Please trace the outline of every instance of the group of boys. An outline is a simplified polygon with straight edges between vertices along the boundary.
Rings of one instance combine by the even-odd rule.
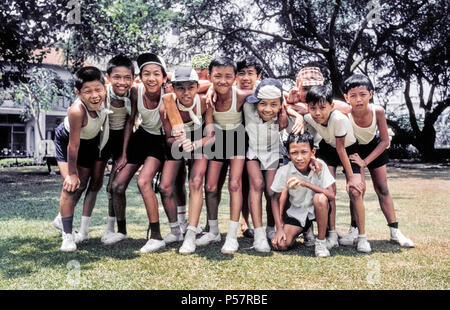
[[[364,170],[367,165],[391,234],[391,241],[406,247],[414,247],[413,243],[400,232],[386,178],[387,149],[389,140],[384,110],[370,102],[373,96],[373,86],[366,76],[354,74],[343,83],[346,103],[333,100],[332,88],[325,84],[319,67],[308,66],[300,70],[294,88],[286,93],[278,80],[271,78],[261,80],[262,67],[256,57],[245,57],[236,63],[228,57],[210,57],[203,55],[199,66],[177,68],[168,78],[172,80],[159,87],[147,82],[141,72],[150,65],[158,67],[166,74],[165,62],[158,55],[147,53],[138,58],[141,79],[146,81],[140,91],[134,85],[134,66],[129,58],[121,55],[114,57],[108,64],[106,89],[102,73],[95,67],[84,67],[75,74],[77,100],[69,109],[65,122],[57,128],[55,141],[59,168],[64,181],[60,202],[60,213],[52,224],[63,232],[62,251],[75,252],[78,243],[88,240],[90,218],[97,194],[102,185],[106,162],[112,157],[114,164],[107,188],[109,203],[108,223],[102,242],[110,245],[126,239],[124,202],[126,189],[132,176],[143,164],[142,175],[152,179],[157,171],[162,171],[161,195],[172,232],[163,239],[159,232],[159,217],[152,214],[155,197],[152,189],[147,195],[147,185],[151,180],[137,180],[146,205],[152,236],[140,252],[156,252],[169,243],[183,241],[180,254],[193,254],[197,247],[221,241],[217,213],[223,187],[229,166],[230,222],[222,253],[231,254],[238,251],[237,231],[242,211],[241,228],[244,236],[254,238],[253,247],[257,252],[271,252],[270,243],[275,250],[288,250],[300,234],[304,232],[305,244],[315,246],[315,255],[321,257],[330,256],[330,250],[340,245],[355,245],[358,252],[368,253],[372,251],[365,233],[365,214],[364,203],[365,183]],[[336,231],[335,175],[338,165],[343,165],[350,202],[351,226],[348,234],[340,237]],[[137,107],[139,102],[146,104],[146,96],[154,96],[156,114],[144,120],[159,132],[135,142],[135,119],[146,109]],[[181,131],[175,130],[167,115],[168,110],[161,103],[173,97],[184,125]],[[86,188],[80,232],[72,231],[73,209]],[[208,225],[207,231],[201,235],[198,222],[203,202],[203,182],[205,188]],[[185,219],[186,207],[184,162],[189,168],[189,219]],[[120,170],[127,171],[128,162],[145,148],[154,148],[143,153],[143,159],[134,163],[122,180]],[[266,201],[267,227],[264,233],[262,215],[263,193]],[[248,217],[250,211],[254,229],[250,229]],[[317,238],[313,232],[313,220],[317,223]],[[183,164],[178,163],[178,152],[184,156]],[[116,188],[121,188],[122,196],[115,196]],[[158,145],[165,151],[157,154]],[[174,220],[173,209],[179,215]],[[182,183],[175,191],[175,183]],[[113,228],[117,220],[118,232]],[[154,94],[148,90],[155,86]],[[192,137],[187,133],[192,129]]]

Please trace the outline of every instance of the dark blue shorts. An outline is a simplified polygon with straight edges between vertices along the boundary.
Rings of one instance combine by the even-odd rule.
[[[132,134],[128,147],[127,152],[127,162],[133,164],[142,165],[148,157],[153,157],[157,159],[162,162],[165,160],[165,139],[164,135],[155,135],[147,132],[141,127]]]
[[[316,157],[321,159],[329,166],[335,167],[342,166],[342,164],[338,154],[336,148],[327,143],[323,139],[319,144],[319,148],[316,153]],[[358,143],[357,142],[345,148],[348,156],[355,153],[358,153],[359,149]],[[361,174],[360,166],[350,161],[351,166],[353,173]]]
[[[239,126],[238,128],[230,130],[223,130],[215,126],[215,142],[211,149],[212,153],[212,156],[207,158],[210,160],[222,162],[229,160],[234,156],[240,156],[245,157],[248,147],[248,136],[243,126]]]
[[[113,161],[117,161],[120,157],[122,155],[124,130],[123,129],[121,130],[110,130],[109,134],[109,138],[107,143],[101,151],[101,153],[98,159],[99,160],[104,161],[108,161],[111,157]]]
[[[95,161],[99,155],[99,144],[100,134],[95,137],[95,138],[87,140],[85,139],[80,139],[80,143],[77,160],[77,165],[83,167],[88,168],[92,168]],[[62,122],[55,130],[55,139],[54,141],[56,153],[56,160],[59,162],[68,162],[67,150],[69,141],[69,137],[70,133],[66,130]]]
[[[381,140],[381,138],[377,135],[367,144],[359,144],[358,147],[359,148],[358,153],[362,159],[364,159],[377,147]],[[374,160],[367,166],[370,169],[375,169],[387,164],[389,161],[388,150],[386,149]]]

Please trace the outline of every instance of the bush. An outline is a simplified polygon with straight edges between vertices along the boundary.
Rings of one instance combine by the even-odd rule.
[[[4,159],[0,159],[0,168],[10,167],[19,166],[30,166],[35,165],[35,160],[32,158],[6,158]]]

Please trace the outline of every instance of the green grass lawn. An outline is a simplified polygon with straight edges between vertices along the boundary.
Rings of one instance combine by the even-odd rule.
[[[0,289],[207,289],[263,290],[270,289],[439,289],[448,290],[450,286],[450,253],[449,249],[450,231],[450,172],[450,168],[411,168],[389,168],[389,186],[395,202],[397,216],[402,232],[416,243],[416,248],[404,249],[389,243],[389,231],[370,181],[367,177],[366,210],[366,231],[373,250],[370,255],[360,254],[354,248],[342,247],[332,250],[330,258],[315,258],[313,248],[304,247],[300,238],[293,249],[287,252],[274,252],[264,255],[251,250],[252,241],[238,234],[240,249],[235,255],[224,255],[220,253],[228,225],[228,204],[227,189],[223,190],[222,201],[219,211],[219,218],[222,243],[205,248],[198,248],[195,254],[187,256],[178,254],[179,243],[153,254],[140,254],[139,250],[146,242],[147,217],[143,203],[134,179],[127,192],[127,219],[129,240],[113,246],[104,246],[100,241],[106,223],[107,211],[107,201],[104,187],[100,193],[91,221],[90,241],[79,246],[77,253],[63,253],[59,251],[62,235],[52,227],[51,222],[58,211],[61,180],[59,175],[50,176],[45,167],[0,168]],[[346,233],[349,223],[348,199],[342,174],[338,173],[337,214],[337,228],[340,233]],[[160,203],[160,217],[163,236],[169,232],[167,219]],[[79,228],[81,216],[80,202],[75,211],[74,228]],[[202,212],[201,225],[205,224],[205,212]]]

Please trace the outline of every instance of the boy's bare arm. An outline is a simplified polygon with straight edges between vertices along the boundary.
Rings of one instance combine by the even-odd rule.
[[[374,160],[381,154],[386,150],[389,145],[389,137],[387,123],[385,115],[385,112],[383,108],[379,106],[376,106],[375,108],[377,123],[378,128],[381,140],[379,144],[377,146],[364,160],[366,166]]]
[[[351,105],[343,101],[337,99],[333,99],[334,106],[334,110],[337,110],[341,112],[345,115],[351,113],[352,109]]]
[[[347,183],[346,189],[348,193],[349,189],[350,191],[350,187],[354,187],[357,190],[362,193],[365,189],[364,184],[360,179],[355,178],[355,176],[353,173],[349,158],[347,153],[345,149],[345,137],[341,137],[343,138],[336,138],[336,148],[337,152],[342,164],[345,171]]]
[[[240,111],[247,97],[248,96],[254,93],[254,89],[248,90],[236,89],[237,104],[236,107],[237,111]]]
[[[275,236],[272,240],[272,244],[275,249],[278,249],[278,244],[282,243],[283,240],[286,241],[286,235],[283,228],[284,224],[282,219],[281,217],[279,205],[280,205],[280,201],[281,193],[275,192],[271,195],[271,206],[276,228],[276,232]]]
[[[295,188],[299,186],[305,187],[309,189],[310,189],[316,193],[321,193],[325,195],[329,200],[334,200],[335,196],[334,192],[331,186],[326,188],[323,188],[315,185],[303,179],[297,177],[293,177],[287,180],[290,187]]]
[[[130,115],[128,115],[124,130],[122,154],[117,163],[116,169],[119,171],[126,165],[127,161],[127,150],[128,146],[132,133],[134,125],[137,112],[137,99],[138,93],[136,88],[131,88],[131,96],[130,94],[131,108]]]
[[[80,183],[78,176],[77,164],[78,152],[80,144],[80,136],[81,130],[83,123],[85,112],[81,105],[73,105],[69,110],[68,114],[68,118],[70,126],[70,131],[67,154],[68,166],[68,174],[63,183],[63,187],[66,191],[71,192],[75,191],[79,187]]]

